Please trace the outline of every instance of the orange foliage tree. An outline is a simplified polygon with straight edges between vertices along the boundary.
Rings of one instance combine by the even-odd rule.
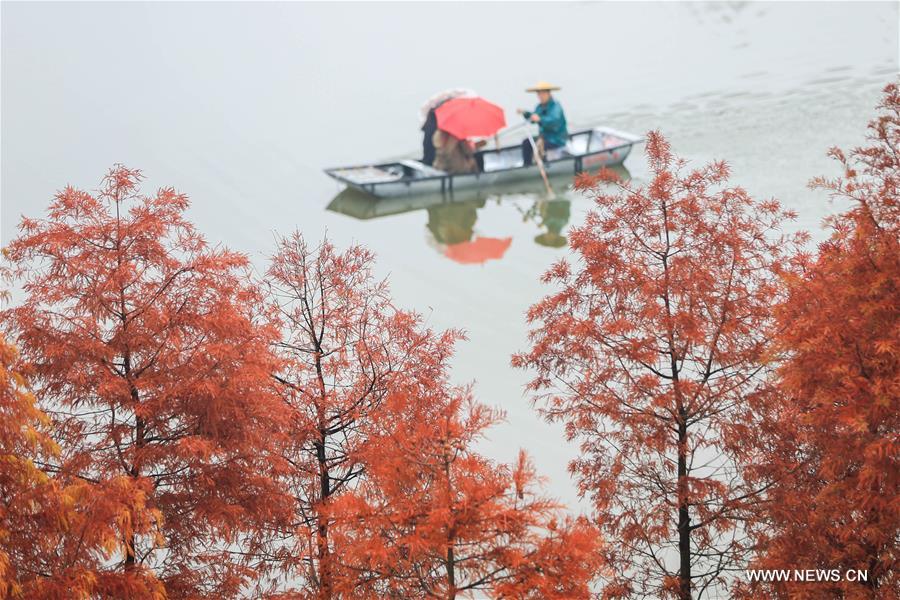
[[[42,577],[48,559],[53,559],[53,543],[65,528],[70,504],[57,484],[34,464],[56,454],[58,450],[45,431],[49,420],[37,407],[23,375],[15,370],[16,350],[0,337],[0,599],[39,597],[46,598],[64,598],[66,594],[85,595],[90,591],[89,581],[81,580],[78,572],[58,573],[56,578]]]
[[[298,232],[280,241],[266,278],[283,330],[277,348],[283,362],[275,376],[290,412],[288,440],[282,454],[292,471],[283,478],[295,499],[295,519],[272,537],[264,558],[271,566],[265,593],[276,598],[419,597],[435,594],[450,598],[485,590],[509,597],[583,597],[597,560],[595,531],[584,523],[555,523],[556,505],[531,493],[534,473],[524,460],[516,472],[475,455],[470,445],[499,415],[476,404],[448,383],[449,361],[459,331],[436,333],[424,327],[417,314],[395,308],[385,283],[374,278],[372,253],[357,245],[340,252],[328,241],[311,248]]]
[[[267,273],[270,295],[282,325],[282,337],[276,346],[283,365],[275,374],[288,414],[288,441],[281,452],[291,471],[282,478],[295,500],[293,521],[273,535],[264,558],[273,570],[273,590],[287,597],[332,598],[355,588],[357,576],[342,563],[347,548],[337,547],[331,532],[335,499],[355,488],[368,466],[360,452],[374,424],[382,425],[388,417],[383,408],[387,393],[406,382],[431,381],[444,376],[444,363],[458,334],[452,331],[436,334],[421,326],[420,316],[394,308],[386,284],[374,278],[372,253],[357,245],[340,252],[329,241],[311,248],[298,232],[280,241]]]
[[[452,389],[446,385],[418,391],[414,400],[402,393],[389,397],[390,410],[403,417],[381,433],[367,440],[378,460],[371,460],[367,478],[356,492],[343,498],[338,506],[341,518],[336,524],[336,534],[348,552],[347,561],[360,573],[364,597],[445,598],[471,597],[576,599],[590,597],[590,585],[601,565],[598,531],[585,520],[564,519],[557,504],[537,494],[537,475],[523,451],[514,466],[499,464],[478,455],[473,445],[502,414],[474,401],[467,389]]]
[[[230,551],[238,540],[277,512],[279,495],[267,473],[279,463],[267,453],[283,411],[271,384],[270,373],[278,367],[269,348],[278,333],[256,314],[264,299],[248,282],[246,257],[221,249],[212,249],[183,215],[189,200],[169,188],[148,197],[140,194],[141,173],[118,166],[110,171],[96,196],[68,187],[57,195],[45,220],[23,219],[19,236],[7,247],[12,272],[24,289],[23,303],[2,312],[3,325],[20,347],[22,368],[28,372],[41,407],[52,417],[52,434],[62,451],[44,467],[64,486],[77,486],[79,520],[62,541],[52,571],[79,568],[91,577],[94,597],[141,598],[220,598],[236,596],[251,574]]]
[[[668,143],[656,132],[648,134],[647,153],[653,177],[646,187],[618,183],[618,193],[607,193],[600,184],[606,176],[581,176],[577,187],[595,197],[596,208],[569,237],[577,264],[560,261],[545,274],[544,281],[559,288],[530,309],[532,349],[513,358],[514,365],[535,370],[530,386],[545,418],[565,423],[568,438],[581,442],[582,455],[570,465],[583,494],[592,499],[608,542],[608,556],[614,572],[604,589],[605,597],[700,597],[728,584],[728,574],[746,558],[747,550],[742,520],[761,492],[742,479],[739,467],[746,462],[748,441],[770,402],[764,364],[771,305],[778,296],[777,274],[784,265],[783,251],[792,240],[779,233],[781,220],[793,217],[773,201],[755,201],[740,187],[727,187],[728,167],[720,161],[692,171],[671,153]]]
[[[750,590],[750,597],[833,598],[900,598],[897,575],[900,533],[900,288],[900,91],[894,83],[886,88],[880,116],[870,123],[870,145],[853,151],[849,156],[835,147],[830,153],[842,165],[844,176],[835,180],[817,179],[812,184],[851,204],[849,210],[826,220],[832,234],[813,258],[801,256],[802,272],[786,280],[790,297],[776,310],[781,331],[776,340],[784,362],[779,372],[784,401],[768,431],[771,448],[767,461],[752,474],[777,482],[755,528],[761,553],[754,567],[778,569],[838,569],[841,581],[780,583]],[[857,581],[856,570],[866,572],[865,580]]]

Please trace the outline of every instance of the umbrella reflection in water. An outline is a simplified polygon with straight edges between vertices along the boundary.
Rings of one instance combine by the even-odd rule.
[[[464,264],[482,264],[492,259],[497,260],[501,259],[513,241],[511,237],[501,238],[477,237],[473,240],[450,245],[445,250],[445,255],[456,262]]]
[[[433,246],[450,259],[462,264],[482,264],[490,260],[500,260],[511,244],[512,238],[497,238],[476,236],[474,230],[477,219],[477,209],[485,207],[485,199],[462,202],[455,202],[429,207],[427,228],[431,235]]]

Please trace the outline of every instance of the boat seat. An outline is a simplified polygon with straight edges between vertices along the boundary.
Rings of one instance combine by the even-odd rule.
[[[523,166],[523,160],[521,151],[517,148],[503,150],[499,152],[485,152],[482,154],[483,160],[483,171],[487,173],[495,171],[508,169]]]
[[[399,160],[399,163],[415,172],[419,173],[424,177],[442,176],[447,174],[446,172],[432,167],[421,162],[421,161],[409,159]]]

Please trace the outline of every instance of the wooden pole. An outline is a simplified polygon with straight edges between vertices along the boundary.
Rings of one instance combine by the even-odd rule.
[[[526,134],[531,145],[534,159],[538,167],[546,188],[549,199],[555,199],[555,195],[549,183],[542,157],[541,157],[536,144],[529,128],[526,128]]]

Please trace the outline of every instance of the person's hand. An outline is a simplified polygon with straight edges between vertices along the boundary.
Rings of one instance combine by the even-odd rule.
[[[530,121],[537,123],[541,120],[539,115],[537,114],[532,114],[531,118],[530,116]]]
[[[525,109],[519,108],[517,108],[516,111],[519,114],[523,114],[526,112]]]

